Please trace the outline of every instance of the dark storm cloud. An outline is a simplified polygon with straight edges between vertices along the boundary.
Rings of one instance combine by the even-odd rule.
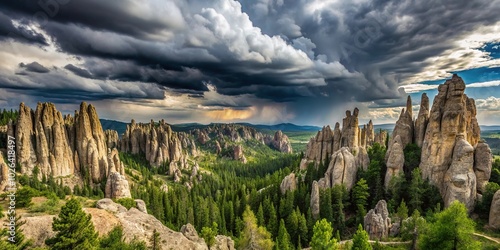
[[[42,45],[47,45],[46,39],[40,34],[26,28],[25,24],[21,23],[16,28],[12,21],[11,17],[3,13],[0,8],[0,41],[7,38],[11,38],[24,43],[32,43]]]
[[[132,98],[163,99],[163,94],[154,91],[170,90],[173,95],[185,94],[194,99],[202,100],[212,84],[218,93],[230,97],[250,95],[267,101],[285,103],[294,111],[309,113],[301,107],[322,108],[350,101],[373,102],[380,107],[398,106],[405,93],[398,90],[401,83],[433,65],[434,61],[428,59],[457,47],[456,41],[464,38],[472,32],[499,22],[500,1],[433,0],[423,1],[409,0],[395,1],[379,0],[350,2],[342,1],[263,0],[253,1],[241,1],[241,6],[232,0],[216,0],[208,2],[200,0],[187,1],[173,0],[167,1],[69,0],[25,1],[0,1],[0,38],[13,31],[20,33],[30,41],[48,45],[44,35],[61,52],[80,59],[80,63],[67,63],[62,70],[47,75],[71,80],[74,91],[81,89],[91,99],[91,92],[102,98]],[[212,102],[205,100],[207,106],[248,107],[247,102]],[[464,62],[449,59],[437,68],[455,67]],[[142,85],[136,90],[126,90],[137,82],[151,85],[151,90]],[[31,82],[49,81],[39,76],[29,75]],[[97,82],[98,91],[87,86]],[[47,19],[41,19],[37,13],[43,13]],[[38,21],[39,29],[31,28]],[[462,57],[472,58],[471,54]]]
[[[21,63],[20,62],[19,67],[23,68],[27,71],[38,73],[47,73],[51,71],[45,67],[37,62],[36,61],[28,64]]]

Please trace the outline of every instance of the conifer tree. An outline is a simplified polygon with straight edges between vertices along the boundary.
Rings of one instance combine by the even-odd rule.
[[[332,238],[333,234],[333,229],[330,223],[325,219],[321,219],[315,223],[313,230],[313,234],[312,239],[310,245],[312,250],[334,250],[338,249],[338,244],[335,238]]]
[[[276,245],[277,249],[284,250],[292,250],[293,248],[293,246],[291,242],[290,236],[288,233],[283,219],[281,219],[280,222],[277,240]]]
[[[239,245],[238,249],[255,249],[270,250],[274,247],[274,243],[271,239],[271,234],[263,227],[258,227],[256,218],[254,214],[251,210],[249,206],[247,206],[243,214],[243,220],[244,228],[241,237],[239,241]]]
[[[160,242],[160,235],[155,228],[151,237],[150,242],[152,249],[153,250],[159,250],[161,249]]]
[[[363,228],[361,224],[359,224],[356,232],[353,237],[353,245],[351,249],[354,250],[371,250],[372,248],[369,242],[369,238],[368,234]]]
[[[88,215],[84,212],[78,200],[72,198],[62,207],[58,217],[54,218],[52,225],[53,230],[58,233],[54,237],[46,240],[46,244],[55,250],[64,250],[68,249],[79,250],[95,249],[97,242],[97,234],[92,223],[90,214]]]

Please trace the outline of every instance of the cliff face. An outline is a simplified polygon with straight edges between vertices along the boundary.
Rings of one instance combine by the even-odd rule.
[[[96,111],[94,107],[83,102],[74,117],[70,115],[63,117],[53,103],[38,103],[35,112],[21,102],[20,107],[20,114],[15,127],[18,162],[21,167],[21,173],[31,175],[35,165],[39,167],[41,175],[57,177],[76,176],[80,183],[65,183],[70,186],[83,183],[82,173],[87,172],[90,177],[91,184],[97,184],[105,180],[113,171],[124,176],[124,169],[116,151],[108,150],[107,137],[103,131]],[[109,197],[114,197],[114,193],[105,193]]]

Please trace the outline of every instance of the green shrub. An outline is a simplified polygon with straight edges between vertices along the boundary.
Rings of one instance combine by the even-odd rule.
[[[129,209],[136,206],[136,203],[134,199],[130,198],[123,198],[116,200],[116,202],[122,205],[128,209]]]

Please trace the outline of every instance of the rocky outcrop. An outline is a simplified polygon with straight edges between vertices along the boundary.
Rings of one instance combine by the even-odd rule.
[[[265,143],[273,148],[283,153],[292,153],[292,149],[291,144],[287,136],[281,130],[277,131],[272,139]]]
[[[406,109],[403,109],[393,131],[388,147],[386,154],[386,164],[391,153],[394,141],[393,139],[399,136],[400,138],[401,145],[403,149],[409,144],[413,142],[414,129],[414,125],[412,115],[412,107],[411,98],[412,97],[408,96],[406,107]]]
[[[320,210],[320,203],[319,190],[319,186],[317,181],[313,181],[312,186],[311,197],[310,204],[312,216],[315,218],[318,218]]]
[[[387,208],[387,204],[385,200],[380,200],[376,205],[374,209],[369,210],[369,211],[364,218],[364,229],[368,232],[370,239],[375,240],[379,240],[387,237],[390,231],[391,225],[391,220]]]
[[[478,192],[482,193],[485,191],[485,187],[489,180],[491,175],[492,165],[492,160],[493,158],[491,150],[487,143],[483,142],[479,142],[475,148],[474,161],[474,172],[476,176],[477,188]]]
[[[452,162],[449,168],[446,172],[444,178],[445,187],[443,200],[446,207],[456,200],[457,200],[465,204],[469,211],[472,211],[476,198],[476,176],[473,171],[474,155],[474,148],[463,138],[458,137],[457,141],[454,148]]]
[[[405,160],[404,157],[404,153],[402,144],[401,139],[399,135],[397,135],[393,140],[391,143],[392,147],[392,149],[388,156],[388,159],[386,165],[387,167],[385,179],[385,185],[386,189],[389,187],[391,180],[393,177],[397,177],[400,173],[403,173],[403,169]]]
[[[210,250],[235,250],[234,242],[230,237],[222,235],[217,235],[215,238],[215,242],[213,246],[210,247]]]
[[[346,147],[353,148],[359,146],[359,136],[360,132],[358,118],[359,113],[359,109],[355,108],[352,115],[351,116],[351,111],[346,111],[346,116],[343,120],[343,125],[341,133],[342,134],[341,141],[341,147]]]
[[[496,229],[500,229],[500,190],[498,190],[494,195],[492,201],[489,216],[489,226]]]
[[[233,159],[236,160],[243,162],[241,163],[246,163],[247,161],[245,156],[243,152],[243,147],[240,145],[236,145],[233,149]]]
[[[140,211],[147,214],[147,210],[146,205],[144,201],[139,199],[135,199],[134,201],[136,202],[136,208]]]
[[[109,198],[103,198],[105,199],[98,200],[96,203],[96,208],[102,209],[113,213],[122,212],[126,212],[127,210],[123,205],[116,203],[112,200]]]
[[[375,134],[375,138],[374,143],[377,143],[384,147],[386,146],[386,141],[388,134],[386,130],[380,130]]]
[[[370,120],[368,124],[366,126],[366,145],[373,145],[375,142],[375,135],[374,126],[372,120]]]
[[[106,139],[106,143],[107,147],[111,149],[116,148],[119,146],[119,139],[118,132],[115,130],[109,130],[109,129],[104,131]]]
[[[414,134],[415,143],[420,147],[422,147],[425,135],[427,125],[429,121],[429,99],[426,94],[427,93],[423,93],[421,99],[419,112],[416,121],[415,119]]]
[[[7,164],[7,159],[4,160],[3,154],[0,150],[0,192],[3,192],[6,188],[8,186],[8,182],[9,168]]]
[[[171,127],[163,120],[159,121],[156,125],[154,120],[147,124],[137,123],[133,119],[127,127],[120,142],[120,150],[124,152],[135,154],[144,154],[149,163],[153,166],[159,166],[166,162],[180,162],[183,168],[188,167],[183,163],[186,161],[183,159],[189,155],[196,155],[198,152],[193,138],[187,134],[182,132],[178,133],[172,131]]]
[[[290,173],[289,175],[285,176],[280,185],[280,189],[282,194],[285,194],[287,190],[288,191],[292,191],[296,189],[297,187],[297,179],[295,175],[295,173]]]
[[[355,161],[355,157],[351,153],[347,147],[343,147],[332,155],[332,159],[329,165],[324,177],[318,183],[325,183],[319,186],[322,188],[330,188],[336,185],[344,184],[349,191],[354,185],[356,180],[356,176],[358,168]]]
[[[15,125],[18,162],[21,168],[21,173],[31,175],[35,166],[39,166],[40,176],[63,177],[63,183],[71,187],[83,183],[83,175],[89,175],[90,184],[98,185],[109,177],[113,172],[124,176],[124,167],[120,160],[116,149],[111,150],[108,146],[116,142],[116,134],[111,132],[104,132],[94,107],[83,102],[73,116],[69,115],[63,116],[52,103],[38,103],[35,112],[21,102],[18,121]],[[110,198],[111,193],[105,193]],[[77,176],[76,182],[72,179]]]
[[[323,127],[321,131],[319,131],[315,137],[310,139],[306,150],[305,157],[310,160],[314,161],[318,163],[323,162],[334,152],[335,147],[339,147],[340,143],[340,132],[338,122],[335,127],[338,131],[338,135],[335,139],[335,133],[331,130],[330,126]]]
[[[128,182],[124,176],[117,172],[112,172],[108,177],[106,184],[105,191],[106,197],[109,198],[115,199],[126,198],[131,198],[131,195],[129,186]]]
[[[464,94],[465,88],[465,84],[461,78],[454,74],[452,78],[448,80],[438,88],[438,93],[434,100],[426,130],[425,137],[422,146],[422,151],[420,168],[424,179],[429,179],[439,190],[447,205],[454,199],[458,199],[467,204],[469,208],[473,207],[475,195],[476,183],[476,178],[473,170],[474,164],[474,148],[479,140],[479,127],[475,116],[476,112],[473,98],[469,98]],[[491,166],[481,166],[482,169],[491,168]]]

